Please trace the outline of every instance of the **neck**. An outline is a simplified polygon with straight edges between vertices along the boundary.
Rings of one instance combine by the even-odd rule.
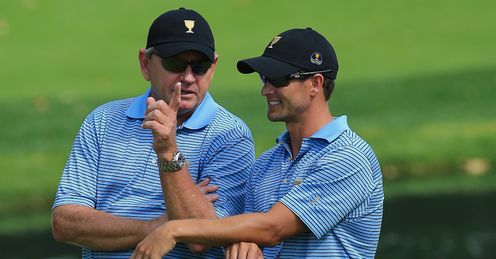
[[[286,122],[286,126],[289,134],[291,144],[292,158],[293,159],[297,156],[300,150],[302,143],[303,139],[311,136],[331,121],[334,119],[328,108],[326,103],[325,109],[321,109],[315,112],[309,111],[302,115],[300,120],[295,122]]]
[[[186,112],[180,113],[182,112],[178,111],[177,116],[177,124],[178,126],[183,124],[186,120],[190,118],[193,112]]]

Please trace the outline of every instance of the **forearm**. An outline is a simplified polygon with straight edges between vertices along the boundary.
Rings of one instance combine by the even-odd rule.
[[[176,242],[183,242],[196,243],[215,246],[224,245],[237,242],[248,242],[255,243],[261,246],[272,246],[277,244],[291,236],[308,231],[308,229],[300,219],[286,207],[280,203],[276,203],[268,213],[262,213],[244,214],[220,219],[208,220],[185,220],[171,221],[161,227],[165,232],[169,232],[173,237]]]
[[[96,250],[108,251],[119,250],[132,249],[147,235],[160,225],[167,221],[166,217],[152,220],[139,220],[119,217],[90,208],[84,206],[74,205],[64,205],[54,209],[52,216],[52,224],[54,237],[57,241],[70,243]]]
[[[276,236],[275,229],[270,227],[272,224],[259,219],[265,214],[246,214],[233,217],[214,220],[206,219],[201,220],[196,219],[171,221],[165,226],[166,232],[170,232],[176,242],[196,243],[214,246],[219,246],[242,241],[255,243],[262,246],[269,246],[277,244],[277,240],[271,238]]]
[[[186,166],[183,169],[177,172],[167,173],[161,173],[160,176],[164,197],[166,203],[168,216],[171,220],[176,219],[203,218],[203,219],[216,218],[215,210],[212,204],[193,182]]]

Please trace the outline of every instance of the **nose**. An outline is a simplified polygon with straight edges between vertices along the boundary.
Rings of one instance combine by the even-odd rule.
[[[182,79],[184,82],[193,83],[195,80],[195,75],[192,70],[191,65],[188,64],[185,70],[182,74]]]
[[[275,87],[270,84],[269,82],[265,82],[262,88],[261,93],[264,96],[266,96],[274,93],[275,91]]]

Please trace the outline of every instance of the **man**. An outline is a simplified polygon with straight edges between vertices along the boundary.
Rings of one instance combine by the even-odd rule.
[[[195,11],[182,8],[161,14],[152,24],[149,30],[146,49],[140,49],[138,56],[143,77],[152,85],[142,96],[110,102],[94,110],[85,120],[77,136],[62,176],[53,207],[53,233],[56,240],[76,244],[83,247],[83,258],[128,258],[139,241],[161,224],[171,219],[224,217],[242,213],[244,206],[244,186],[254,161],[254,148],[251,134],[245,123],[216,103],[208,92],[218,60],[210,27],[203,17]],[[171,258],[197,258],[183,243],[171,252]],[[222,248],[213,248],[197,257],[208,258],[224,257]],[[208,247],[190,244],[192,252],[204,252]],[[215,196],[204,196],[205,192]],[[214,193],[218,187],[218,194]]]
[[[325,38],[310,28],[289,30],[275,37],[267,46],[262,56],[238,62],[238,70],[243,73],[257,72],[263,80],[262,94],[267,100],[269,121],[284,121],[288,130],[277,139],[277,145],[262,154],[257,160],[248,185],[246,207],[247,214],[213,220],[209,219],[198,220],[194,219],[169,221],[153,232],[137,246],[132,258],[158,258],[179,242],[189,242],[216,245],[245,241],[254,243],[264,248],[264,258],[372,258],[375,254],[379,236],[383,209],[383,195],[382,178],[379,164],[370,146],[348,127],[346,116],[334,117],[330,111],[327,102],[332,92],[338,69],[337,59],[333,48]],[[252,253],[257,248],[249,244],[237,251],[240,258],[253,258]]]

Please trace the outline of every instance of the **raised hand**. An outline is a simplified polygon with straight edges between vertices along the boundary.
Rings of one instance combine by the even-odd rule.
[[[176,135],[177,117],[177,113],[179,105],[181,101],[181,83],[179,82],[175,85],[173,94],[169,104],[162,100],[157,101],[152,97],[147,97],[147,107],[144,120],[142,126],[142,128],[151,130],[153,135],[154,140],[153,147],[158,157],[167,160],[171,160],[173,152],[177,151]]]

